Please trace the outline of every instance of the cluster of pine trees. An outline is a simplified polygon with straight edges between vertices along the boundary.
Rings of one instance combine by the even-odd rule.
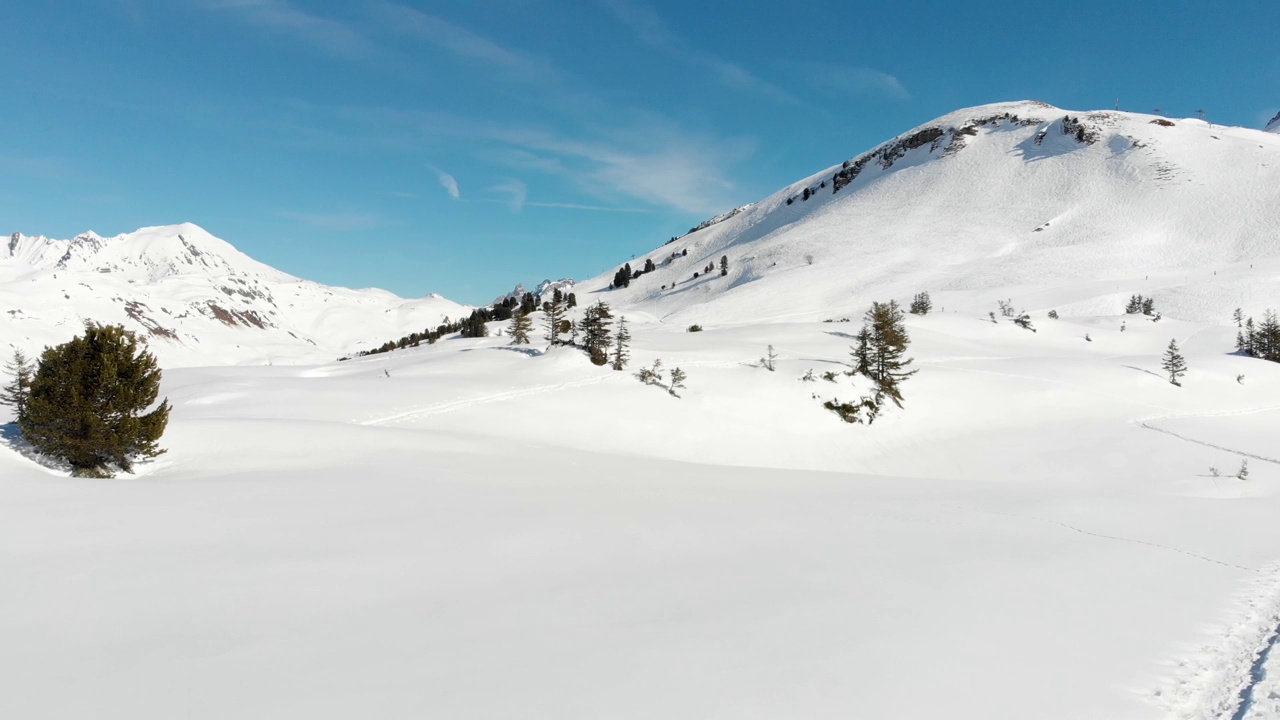
[[[1237,309],[1233,317],[1239,329],[1237,334],[1236,347],[1237,351],[1249,356],[1280,363],[1280,322],[1275,311],[1270,309],[1265,312],[1261,322],[1255,322],[1252,316],[1245,318],[1241,309]]]
[[[1153,298],[1143,296],[1139,294],[1133,294],[1127,304],[1125,310],[1126,314],[1141,314],[1149,316],[1155,315],[1154,301]]]
[[[476,308],[467,318],[451,320],[447,317],[435,328],[409,334],[393,341],[388,341],[376,348],[357,352],[354,356],[361,357],[379,354],[409,347],[418,347],[423,341],[432,344],[449,335],[457,333],[464,338],[488,337],[487,322],[511,320],[516,313],[528,315],[539,310],[534,294],[527,292],[518,300],[513,297],[505,298],[489,307]],[[548,309],[553,302],[566,309],[577,307],[576,293],[565,293],[555,288],[552,301],[543,301],[542,310]]]

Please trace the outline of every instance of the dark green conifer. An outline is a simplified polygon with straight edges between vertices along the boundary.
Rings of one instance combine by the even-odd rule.
[[[145,412],[158,397],[161,374],[155,359],[134,334],[117,325],[103,326],[87,323],[84,334],[65,344],[44,350],[31,383],[29,399],[18,424],[26,440],[40,453],[68,462],[77,476],[109,477],[115,469],[131,473],[135,459],[153,457],[163,452],[157,444],[167,424],[170,407],[166,400],[149,412]]]

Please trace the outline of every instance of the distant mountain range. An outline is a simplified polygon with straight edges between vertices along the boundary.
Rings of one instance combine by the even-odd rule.
[[[148,337],[152,349],[165,366],[285,362],[320,362],[366,348],[377,338],[438,325],[444,317],[465,316],[471,309],[435,295],[407,300],[382,290],[337,288],[299,279],[254,260],[194,224],[146,228],[110,238],[87,232],[67,241],[14,233],[0,248],[0,353],[8,344],[35,354],[45,345],[63,342],[78,332],[86,320],[119,323]]]

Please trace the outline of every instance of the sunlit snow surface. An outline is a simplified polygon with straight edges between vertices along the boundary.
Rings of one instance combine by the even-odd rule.
[[[459,339],[339,364],[169,368],[163,390],[175,405],[164,456],[115,481],[73,480],[28,458],[10,432],[0,460],[0,717],[29,718],[1139,718],[1280,718],[1280,652],[1257,664],[1280,619],[1280,366],[1234,355],[1233,308],[1280,307],[1275,135],[1180,120],[1168,127],[1121,115],[1111,129],[1144,145],[1123,151],[1112,139],[1019,153],[1041,126],[982,130],[957,154],[907,157],[835,194],[784,204],[804,183],[650,254],[656,261],[689,247],[689,256],[611,292],[612,270],[575,288],[582,305],[604,298],[629,317],[635,337],[630,372],[595,367],[572,348],[510,348],[505,337]],[[871,299],[908,299],[929,289],[936,312],[907,318],[918,374],[905,384],[906,403],[869,426],[842,424],[820,401],[862,393],[847,377],[802,383],[804,373],[842,372],[856,321]],[[658,358],[690,375],[680,400],[630,375]],[[1161,376],[1160,354],[1176,338],[1191,367],[1179,388]],[[1004,298],[1031,314],[1037,333],[987,318]],[[1131,293],[1154,296],[1162,320],[1122,314]],[[688,277],[727,254],[730,276]],[[1052,126],[1067,111],[1017,105]],[[769,344],[779,354],[776,373],[757,365]],[[1152,174],[1155,161],[1178,165],[1173,181]]]

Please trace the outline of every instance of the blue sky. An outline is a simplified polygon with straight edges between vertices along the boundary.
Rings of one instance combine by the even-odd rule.
[[[955,108],[1030,97],[1077,110],[1108,107],[1189,116],[1202,107],[1212,121],[1259,127],[1280,105],[1280,4],[1273,0],[1039,3],[1009,2],[635,2],[631,0],[420,2],[269,0],[82,0],[73,4],[7,0],[0,9],[0,230],[67,237],[88,228],[110,235],[148,225],[194,221],[256,258],[291,273],[331,284],[384,287],[407,297],[436,291],[462,302],[485,303],[517,282],[598,274],[719,212],[744,204]]]

